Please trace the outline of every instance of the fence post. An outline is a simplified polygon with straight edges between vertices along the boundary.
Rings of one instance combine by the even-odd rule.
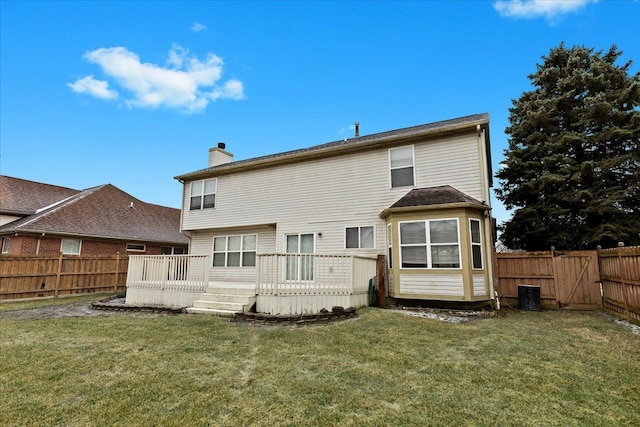
[[[555,300],[556,308],[560,309],[562,304],[561,304],[559,292],[560,287],[558,282],[559,282],[558,270],[555,257],[555,246],[551,246],[551,261],[553,276],[553,282],[554,294],[553,296]]]
[[[620,282],[622,286],[623,293],[624,299],[624,307],[627,318],[630,318],[630,314],[628,306],[629,297],[628,290],[624,277],[625,273],[623,266],[624,266],[622,255],[622,251],[624,247],[624,242],[618,242],[618,248],[616,249],[618,265],[617,271],[618,271]]]
[[[117,250],[116,257],[115,275],[114,278],[114,288],[113,290],[115,294],[117,291],[118,280],[119,272],[119,256],[120,252],[118,251]]]
[[[377,260],[377,265],[378,287],[378,306],[384,309],[385,305],[386,287],[385,285],[386,275],[386,268],[386,262],[385,255],[378,255]]]
[[[54,299],[58,297],[60,284],[61,274],[62,265],[63,259],[63,254],[64,253],[60,252],[57,271],[55,284],[54,287]]]

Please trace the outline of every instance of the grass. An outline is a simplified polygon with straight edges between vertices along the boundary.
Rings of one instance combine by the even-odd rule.
[[[0,394],[2,401],[0,425],[231,426],[322,426],[509,425],[608,426],[640,425],[640,338],[599,313],[508,311],[507,316],[457,324],[407,316],[391,310],[361,309],[359,319],[313,327],[256,326],[232,323],[222,318],[193,315],[135,315],[126,313],[105,317],[45,319],[4,318],[0,320]]]

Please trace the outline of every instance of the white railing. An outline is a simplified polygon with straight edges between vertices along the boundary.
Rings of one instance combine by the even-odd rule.
[[[349,255],[290,254],[259,254],[257,258],[257,294],[262,295],[278,295],[282,296],[299,295],[351,295],[357,293],[367,292],[369,280],[376,275],[376,259]]]
[[[209,283],[210,259],[209,255],[138,255],[129,257],[129,262],[127,280],[127,287],[168,290],[179,290],[204,292]]]

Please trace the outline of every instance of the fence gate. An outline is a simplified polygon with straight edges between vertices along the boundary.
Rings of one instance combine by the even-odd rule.
[[[600,277],[597,251],[542,251],[536,252],[501,253],[496,254],[496,278],[498,282],[497,288],[501,298],[509,305],[518,305],[518,285],[531,285],[540,287],[541,301],[541,306],[548,309],[587,310],[598,309],[602,307],[602,299],[600,287]]]
[[[556,288],[557,293],[556,298],[559,309],[593,310],[602,307],[602,298],[600,286],[600,276],[599,271],[598,256],[596,251],[572,251],[568,252],[555,252],[553,259]]]

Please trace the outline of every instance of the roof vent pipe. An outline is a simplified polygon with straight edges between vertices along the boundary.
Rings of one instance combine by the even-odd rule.
[[[355,137],[359,137],[359,123],[357,120],[354,125],[355,127]]]

